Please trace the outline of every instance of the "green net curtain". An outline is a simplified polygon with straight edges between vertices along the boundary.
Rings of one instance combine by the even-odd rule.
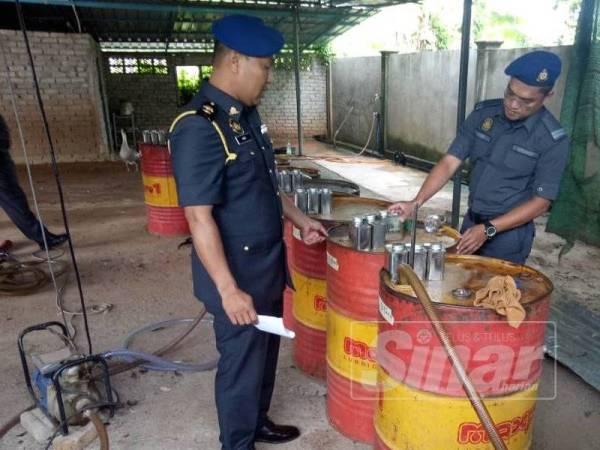
[[[600,43],[598,38],[599,0],[583,0],[580,13],[570,67],[561,112],[561,122],[571,138],[571,155],[561,183],[560,193],[553,205],[548,223],[547,230],[563,237],[570,243],[579,240],[600,247],[600,63]]]

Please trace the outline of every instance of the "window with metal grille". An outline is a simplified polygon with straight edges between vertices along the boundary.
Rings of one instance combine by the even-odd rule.
[[[146,58],[124,57],[109,57],[109,74],[148,74],[167,75],[168,71],[167,60],[164,58]]]

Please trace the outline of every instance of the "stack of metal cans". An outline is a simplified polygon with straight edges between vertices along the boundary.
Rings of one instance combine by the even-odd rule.
[[[143,143],[150,143],[154,145],[167,145],[167,132],[163,130],[142,130],[142,137]]]
[[[301,172],[298,168],[293,170],[282,170],[278,171],[278,178],[279,188],[284,192],[288,194],[295,193],[296,190],[304,187],[304,178],[311,178]]]
[[[294,197],[295,205],[303,212],[307,214],[318,215],[330,215],[332,211],[332,191],[328,188],[310,188],[306,189],[302,187],[299,187],[294,190]]]
[[[391,214],[386,211],[380,211],[380,213],[354,217],[349,229],[349,236],[356,250],[365,251],[370,251],[382,249],[386,242],[389,233],[400,233],[404,231],[404,223],[398,214]]]
[[[441,243],[432,243],[416,244],[412,250],[411,244],[398,243],[400,244],[389,244],[385,245],[386,257],[386,267],[390,274],[392,282],[397,283],[398,281],[397,270],[400,264],[409,264],[411,251],[414,251],[414,257],[413,270],[421,280],[428,280],[432,281],[439,280],[443,280],[444,276],[445,246]]]

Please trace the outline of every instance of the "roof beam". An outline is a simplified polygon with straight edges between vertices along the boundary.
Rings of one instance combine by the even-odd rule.
[[[111,10],[124,10],[167,13],[172,12],[206,13],[225,14],[235,12],[277,17],[292,16],[293,12],[292,8],[287,6],[277,6],[259,5],[255,6],[247,5],[242,6],[238,3],[230,3],[231,6],[222,6],[226,4],[221,2],[217,4],[205,3],[201,5],[180,2],[160,3],[152,3],[133,1],[112,2],[99,0],[19,0],[23,4],[31,4],[50,5],[70,7],[98,9]],[[332,16],[337,17],[348,15],[352,13],[348,9],[342,8],[305,7],[300,9],[302,15]],[[0,0],[2,2],[14,3],[14,0]]]

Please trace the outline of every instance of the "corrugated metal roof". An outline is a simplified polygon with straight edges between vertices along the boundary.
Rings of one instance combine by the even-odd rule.
[[[299,2],[295,0],[191,0],[183,1],[137,0],[133,1],[113,0],[20,0],[28,29],[42,31],[77,32],[80,24],[83,32],[90,34],[106,48],[113,46],[124,48],[131,42],[133,47],[148,44],[166,47],[166,43],[183,43],[185,47],[202,49],[212,43],[211,22],[228,13],[245,13],[259,16],[283,33],[289,46],[294,42],[294,8],[298,7],[300,12],[300,45],[305,48],[324,44],[378,11],[381,7],[393,4],[414,3],[414,0],[402,0],[383,3],[372,0],[303,0]],[[0,0],[0,28],[19,28],[14,0]]]

